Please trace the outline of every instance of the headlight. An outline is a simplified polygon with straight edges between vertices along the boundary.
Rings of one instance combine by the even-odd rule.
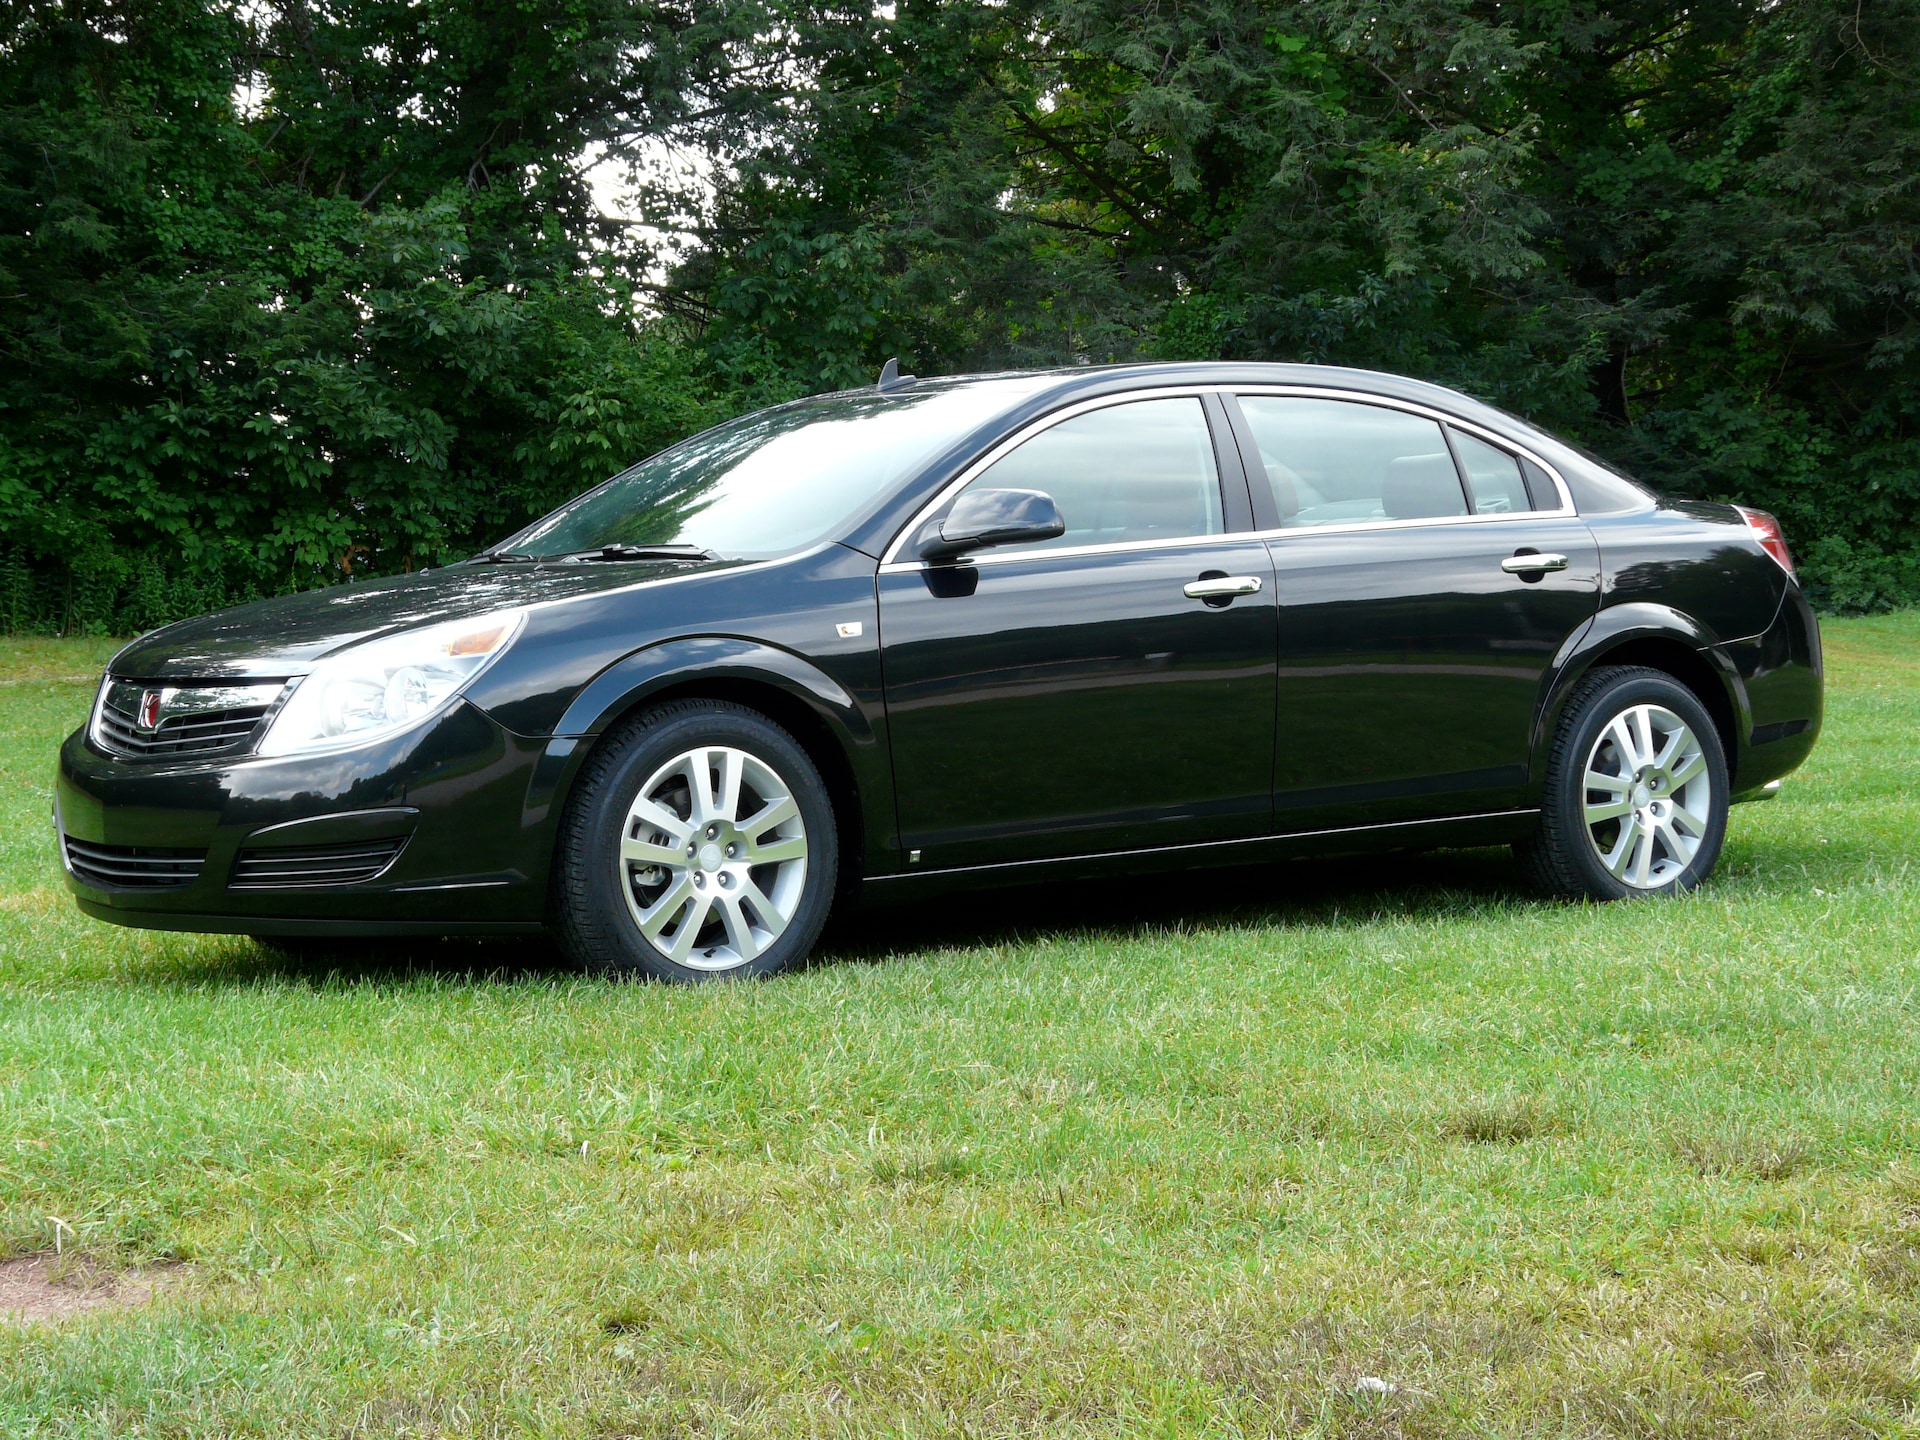
[[[524,610],[501,610],[481,617],[430,626],[358,645],[320,662],[297,686],[272,721],[256,752],[266,757],[351,748],[393,734],[422,722],[446,706],[508,646],[524,623]]]

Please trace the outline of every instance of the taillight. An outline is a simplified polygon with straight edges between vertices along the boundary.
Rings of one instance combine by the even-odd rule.
[[[1770,513],[1742,506],[1735,506],[1759,544],[1790,576],[1795,573],[1793,561],[1779,523]]]

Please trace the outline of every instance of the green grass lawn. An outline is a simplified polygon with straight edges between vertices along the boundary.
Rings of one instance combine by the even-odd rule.
[[[1824,742],[1775,803],[1737,809],[1718,879],[1685,901],[1585,909],[1531,899],[1502,851],[1340,862],[969,897],[859,921],[805,974],[758,985],[671,989],[578,978],[538,945],[502,942],[359,950],[307,965],[240,939],[132,933],[82,919],[58,884],[47,809],[55,744],[84,715],[107,644],[0,640],[0,1250],[77,1252],[98,1266],[186,1265],[151,1307],[0,1331],[0,1435],[316,1435],[1920,1435],[1920,614],[1829,623],[1830,709]]]

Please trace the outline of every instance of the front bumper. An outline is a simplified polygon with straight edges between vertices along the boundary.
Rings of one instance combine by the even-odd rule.
[[[102,919],[138,927],[273,934],[488,933],[539,927],[552,837],[545,806],[529,811],[526,797],[546,742],[519,738],[464,701],[419,730],[354,751],[311,757],[232,757],[196,763],[130,762],[100,753],[77,731],[61,747],[54,810],[67,882],[84,912]],[[76,875],[66,841],[76,841],[71,857],[108,855],[108,863],[79,866],[96,879],[120,854],[162,851],[201,857],[196,875],[181,884],[133,880],[92,883]],[[396,845],[397,853],[370,878],[337,883],[326,853]]]

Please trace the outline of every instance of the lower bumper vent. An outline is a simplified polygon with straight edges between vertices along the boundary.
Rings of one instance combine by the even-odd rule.
[[[186,885],[198,877],[205,860],[206,850],[195,850],[109,845],[84,842],[63,835],[62,842],[69,871],[81,882],[100,889],[164,889]]]
[[[1799,719],[1756,726],[1752,730],[1750,744],[1756,747],[1800,734],[1811,728],[1811,720]]]
[[[228,885],[234,889],[285,889],[358,884],[375,879],[391,865],[406,842],[402,838],[335,846],[292,849],[252,848],[238,852]]]

